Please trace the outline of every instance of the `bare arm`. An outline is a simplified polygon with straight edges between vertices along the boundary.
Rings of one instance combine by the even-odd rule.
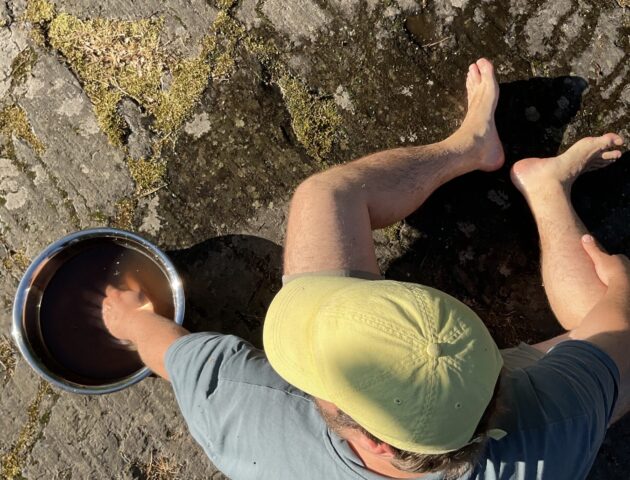
[[[611,357],[619,367],[622,383],[630,382],[630,357],[627,352],[630,347],[630,261],[624,255],[608,255],[599,248],[591,236],[585,235],[582,240],[585,249],[593,261],[600,280],[606,285],[607,289],[603,297],[586,316],[578,327],[569,332],[569,338],[587,340],[597,345]]]
[[[608,255],[599,248],[591,236],[585,235],[583,239],[583,245],[593,262],[600,280],[606,285],[607,289],[603,297],[586,316],[578,327],[568,333],[569,338],[579,340],[585,340],[596,345],[609,355],[618,367],[620,375],[619,395],[613,418],[613,422],[630,410],[630,356],[627,352],[630,348],[630,261],[624,255]]]
[[[106,288],[106,296],[103,302],[103,318],[106,326],[112,335],[118,339],[131,342],[137,349],[142,361],[147,367],[160,376],[168,380],[168,376],[164,362],[165,353],[175,340],[189,333],[187,330],[172,321],[153,312],[153,306],[139,290],[119,290],[111,286]]]

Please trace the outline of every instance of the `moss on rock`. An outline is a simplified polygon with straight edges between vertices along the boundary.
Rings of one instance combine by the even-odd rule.
[[[183,58],[167,51],[159,41],[164,19],[156,18],[129,21],[98,18],[84,20],[67,13],[57,13],[53,5],[43,0],[30,0],[25,17],[44,32],[49,45],[63,55],[82,82],[86,93],[92,101],[99,125],[113,144],[123,148],[127,125],[117,109],[123,97],[130,97],[155,119],[152,127],[156,136],[153,147],[153,158],[128,163],[131,174],[137,184],[137,192],[143,192],[162,182],[154,176],[157,172],[166,173],[165,165],[160,159],[161,150],[167,140],[174,142],[178,131],[200,98],[210,79],[228,77],[235,70],[237,46],[241,43],[265,65],[282,91],[296,137],[310,155],[321,162],[325,161],[338,134],[341,119],[333,99],[311,91],[305,83],[290,73],[274,44],[249,37],[243,27],[232,15],[236,0],[217,0],[220,10],[203,42],[200,54],[195,57]],[[164,79],[169,77],[168,88],[164,87]]]
[[[99,18],[85,21],[66,13],[61,13],[53,18],[49,25],[48,38],[51,46],[64,55],[83,83],[85,91],[92,101],[99,124],[114,145],[122,146],[125,124],[117,110],[118,104],[124,96],[129,96],[152,113],[159,103],[161,90],[160,85],[161,76],[166,69],[166,55],[159,49],[159,38],[163,21],[159,19],[128,21],[104,19]]]
[[[172,136],[180,127],[199,99],[212,76],[225,76],[230,74],[234,69],[233,51],[241,33],[237,24],[225,11],[221,11],[203,42],[201,52],[197,57],[181,58],[167,51],[160,43],[160,36],[163,26],[163,19],[157,18],[128,21],[99,18],[84,20],[66,13],[47,15],[30,15],[31,21],[48,22],[47,34],[50,45],[64,56],[83,83],[87,94],[93,102],[99,125],[114,145],[122,146],[126,124],[116,109],[124,96],[131,98],[155,118],[154,128],[161,139]],[[169,75],[173,76],[168,89],[163,87],[163,78]],[[220,45],[216,40],[217,35],[226,40]],[[231,8],[234,2],[224,2],[227,8]]]
[[[37,24],[49,22],[55,17],[55,8],[54,4],[46,0],[29,0],[23,18],[30,23]]]
[[[143,158],[136,160],[129,158],[127,162],[130,174],[136,185],[136,194],[142,194],[147,192],[154,188],[158,187],[163,180],[166,173],[166,161],[158,158],[145,159]]]
[[[115,213],[114,217],[110,223],[111,227],[127,230],[132,230],[137,200],[133,198],[123,198],[116,203],[115,208]]]
[[[341,124],[341,119],[333,99],[323,98],[309,91],[305,84],[293,76],[286,75],[279,79],[278,84],[281,89],[287,108],[291,117],[291,124],[297,138],[302,144],[308,153],[319,161],[325,161],[327,155],[330,151],[334,141],[338,134],[338,129]]]
[[[30,261],[24,250],[20,249],[21,250],[10,251],[8,255],[2,259],[2,264],[3,268],[7,271],[16,271],[21,273],[27,268],[30,263]]]
[[[11,64],[11,85],[14,86],[23,83],[26,78],[30,73],[37,60],[37,55],[33,48],[27,47],[19,53],[14,59]]]
[[[43,0],[30,0],[25,18],[45,33],[49,45],[64,56],[83,84],[84,90],[92,102],[99,125],[112,144],[123,148],[127,126],[118,109],[121,99],[130,97],[154,118],[153,128],[155,135],[152,158],[128,163],[132,177],[137,183],[137,191],[142,192],[161,182],[155,175],[166,171],[164,162],[160,160],[161,149],[167,140],[175,141],[177,132],[200,98],[211,78],[223,78],[229,76],[235,68],[234,51],[245,30],[227,13],[236,4],[234,0],[220,1],[221,9],[202,44],[201,53],[197,57],[183,58],[167,51],[160,42],[164,19],[156,18],[129,21],[98,18],[84,20],[67,13],[57,13],[53,5]],[[171,81],[163,82],[169,76]]]
[[[45,151],[45,147],[33,131],[25,111],[20,107],[16,105],[12,105],[0,110],[0,133],[5,136],[10,144],[7,148],[11,151],[4,153],[11,157],[13,152],[12,137],[14,136],[24,141],[40,155]]]
[[[211,70],[210,65],[202,56],[201,58],[184,59],[178,62],[172,69],[173,80],[169,90],[160,92],[159,99],[152,111],[156,119],[154,126],[166,136],[179,128],[199,99],[208,82]]]
[[[384,235],[386,239],[390,242],[398,242],[400,238],[400,234],[403,224],[402,220],[393,224],[383,228],[379,229]]]
[[[48,383],[44,381],[40,381],[36,396],[27,408],[27,420],[25,424],[22,428],[16,441],[12,444],[10,448],[0,459],[1,468],[0,473],[0,478],[8,480],[18,479],[22,478],[22,470],[24,461],[38,439],[50,416],[50,407],[45,409],[41,406],[47,398],[52,397],[56,399],[58,396],[52,389]]]
[[[0,366],[3,370],[2,377],[2,383],[6,383],[12,376],[14,372],[16,363],[16,355],[15,350],[11,342],[5,335],[0,335]]]
[[[333,98],[328,97],[311,91],[305,83],[293,75],[282,59],[282,54],[273,41],[265,41],[256,38],[248,37],[243,41],[248,51],[257,57],[271,75],[271,80],[280,87],[286,107],[291,118],[291,124],[296,137],[310,155],[320,162],[324,162],[339,134],[339,130],[342,120]]]

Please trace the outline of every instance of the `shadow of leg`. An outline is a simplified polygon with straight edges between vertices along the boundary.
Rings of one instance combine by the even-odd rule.
[[[262,327],[267,307],[281,286],[282,248],[274,243],[259,237],[244,235],[228,235],[207,240],[187,249],[168,252],[183,279],[186,298],[186,315],[184,325],[192,331],[215,331],[227,334],[234,334],[246,339],[258,347],[262,347]]]

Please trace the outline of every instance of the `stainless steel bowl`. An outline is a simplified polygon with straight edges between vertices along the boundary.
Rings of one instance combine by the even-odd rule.
[[[162,271],[168,280],[173,297],[174,322],[181,325],[184,318],[185,303],[182,282],[172,262],[161,250],[144,238],[126,231],[109,228],[96,228],[73,233],[49,245],[29,266],[19,284],[14,300],[12,335],[23,357],[39,375],[55,386],[70,392],[89,395],[111,393],[128,387],[147,377],[152,372],[145,366],[130,375],[105,384],[95,385],[84,385],[71,381],[56,373],[48,366],[45,359],[34,345],[34,332],[38,330],[38,315],[43,289],[58,267],[63,253],[80,242],[92,239],[110,239],[141,252],[155,263]]]

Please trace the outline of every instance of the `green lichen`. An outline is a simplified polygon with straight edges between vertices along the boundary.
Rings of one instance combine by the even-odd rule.
[[[23,18],[27,21],[34,24],[39,24],[49,22],[55,17],[55,8],[54,4],[45,0],[29,0]]]
[[[225,77],[234,70],[233,52],[236,46],[238,25],[225,11],[220,11],[202,45],[201,53],[197,57],[183,58],[167,52],[160,43],[160,36],[163,26],[163,19],[158,18],[129,21],[98,18],[83,20],[66,13],[55,15],[49,20],[48,37],[51,46],[64,56],[83,83],[86,92],[92,101],[100,126],[114,145],[122,146],[126,125],[116,109],[124,96],[132,98],[150,114],[155,117],[154,129],[160,138],[167,138],[177,131],[200,98],[211,77]],[[171,75],[171,80],[168,89],[163,87],[163,79]],[[224,2],[230,9],[234,2]]]
[[[173,68],[173,78],[171,86],[167,91],[161,92],[159,100],[152,111],[156,119],[155,127],[166,135],[177,130],[181,125],[199,99],[208,82],[211,70],[210,65],[201,58],[180,60]]]
[[[297,138],[311,156],[320,161],[324,161],[331,150],[334,142],[338,135],[338,130],[341,124],[341,119],[333,99],[325,98],[310,92],[306,85],[296,78],[287,75],[279,79],[278,84],[281,89],[288,111],[291,117],[291,124]]]
[[[32,28],[29,33],[35,44],[44,47],[46,44],[46,37],[47,23],[53,19],[56,11],[54,4],[51,3],[45,0],[29,0],[24,14],[22,19],[32,24]]]
[[[210,79],[228,77],[235,69],[235,49],[245,30],[227,13],[237,3],[233,0],[221,1],[219,14],[202,43],[200,54],[195,57],[183,58],[167,51],[160,42],[164,19],[157,18],[129,21],[98,18],[83,20],[67,13],[56,13],[53,7],[45,8],[46,1],[38,0],[29,2],[27,19],[45,32],[49,45],[63,55],[82,82],[86,93],[92,102],[99,125],[112,144],[123,147],[127,126],[118,109],[121,99],[129,96],[154,118],[152,127],[156,136],[153,143],[154,154],[151,158],[127,162],[139,193],[146,191],[163,181],[155,175],[165,172],[165,164],[159,158],[166,141],[174,142],[178,131],[200,98]]]
[[[231,9],[237,4],[237,0],[216,0],[217,7],[225,11],[227,11]]]
[[[115,208],[115,213],[114,217],[110,223],[111,227],[127,230],[132,230],[137,200],[134,198],[123,198],[116,203]]]
[[[127,163],[130,174],[136,185],[136,194],[141,195],[159,186],[163,183],[166,172],[167,165],[165,160],[157,158],[146,159],[142,158],[137,160],[129,158]]]
[[[231,5],[219,12],[211,28],[211,33],[206,42],[207,50],[212,66],[212,77],[215,79],[225,78],[230,76],[234,70],[236,65],[235,58],[237,47],[245,36],[245,30],[240,23],[230,15],[229,10],[235,2],[223,2]]]
[[[403,224],[402,220],[398,222],[393,224],[379,230],[385,235],[386,239],[390,242],[398,242],[400,238],[400,234]]]
[[[99,225],[107,225],[109,218],[105,213],[99,210],[96,210],[91,212],[90,211],[89,216],[90,220]]]
[[[10,250],[7,256],[2,259],[2,264],[3,268],[7,271],[11,271],[22,272],[27,268],[30,263],[30,261],[28,257],[23,249],[17,250]]]
[[[166,456],[152,451],[149,461],[145,463],[140,461],[134,462],[134,465],[141,474],[141,478],[148,480],[171,480],[180,477],[181,464]]]
[[[11,342],[5,335],[0,335],[0,366],[3,370],[3,376],[2,383],[5,384],[12,376],[14,372],[16,363],[16,356],[15,351]]]
[[[250,37],[242,25],[232,15],[237,0],[215,0],[220,10],[203,42],[200,54],[196,57],[184,58],[168,52],[160,42],[163,20],[158,18],[129,21],[98,18],[83,20],[66,13],[56,13],[53,5],[43,0],[30,0],[26,18],[44,33],[49,44],[63,55],[82,82],[85,90],[92,102],[100,126],[113,144],[123,147],[127,126],[117,109],[124,96],[132,98],[155,119],[152,127],[155,132],[154,151],[160,152],[167,140],[174,142],[178,131],[197,103],[211,78],[220,79],[229,77],[236,67],[237,48],[241,44],[261,61],[282,91],[296,137],[310,155],[324,163],[338,135],[341,119],[333,99],[313,92],[290,72],[275,44]],[[136,170],[131,174],[137,182],[137,191],[141,192],[162,180],[154,180],[153,171],[165,171],[159,160],[159,154],[151,158],[127,163]],[[145,174],[147,167],[152,173]]]
[[[249,52],[256,56],[260,62],[264,65],[271,75],[272,79],[276,81],[284,76],[289,74],[288,68],[285,65],[281,58],[281,53],[277,46],[271,41],[265,41],[259,38],[246,37],[244,44]]]
[[[14,136],[24,141],[40,155],[45,151],[44,145],[34,133],[29,122],[25,111],[20,107],[16,105],[12,105],[0,110],[0,134],[4,134],[11,146],[6,146],[10,151],[4,153],[10,157],[14,156],[12,140]]]
[[[11,86],[13,87],[22,83],[30,73],[37,60],[37,54],[31,47],[27,47],[19,53],[14,59],[11,64]]]
[[[159,19],[124,21],[105,19],[82,20],[66,13],[61,13],[52,19],[49,26],[48,37],[51,46],[64,55],[83,83],[85,91],[92,101],[99,124],[114,145],[122,146],[125,122],[116,110],[123,96],[129,96],[151,112],[159,102],[161,92],[160,83],[162,75],[166,70],[166,56],[159,48],[159,39],[163,21]]]
[[[42,409],[42,405],[46,399],[51,397],[55,400],[58,396],[45,381],[41,381],[35,398],[29,405],[27,409],[27,420],[20,432],[17,439],[11,446],[9,450],[4,454],[0,460],[1,467],[0,474],[0,478],[10,480],[23,478],[22,475],[23,464],[39,437],[49,418],[51,406],[46,409]]]
[[[271,77],[271,81],[276,83],[281,89],[287,109],[291,117],[291,124],[296,137],[310,155],[319,161],[324,163],[339,135],[339,130],[342,120],[334,100],[310,91],[306,84],[291,73],[282,58],[282,53],[272,41],[265,41],[257,38],[247,37],[243,42],[248,51],[257,57],[269,73]]]

